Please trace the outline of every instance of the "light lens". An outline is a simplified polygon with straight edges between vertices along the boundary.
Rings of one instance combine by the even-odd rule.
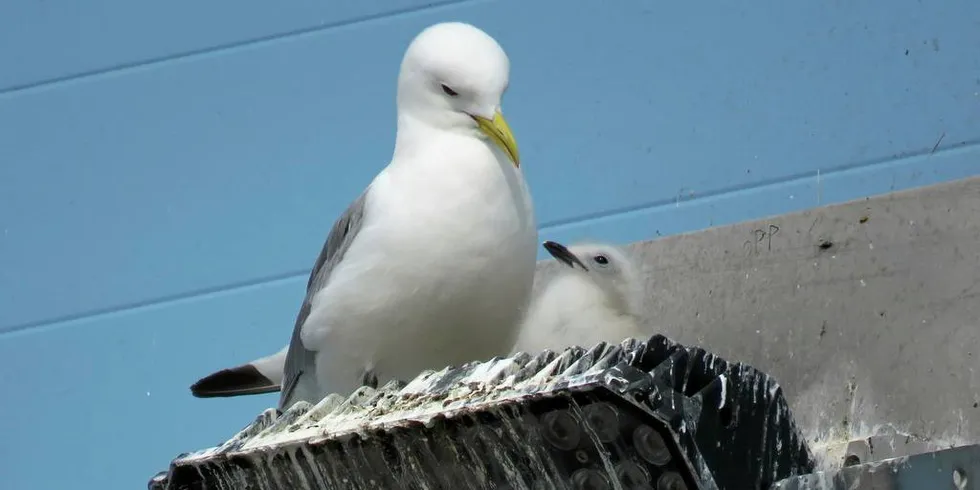
[[[666,464],[670,461],[671,457],[670,453],[661,435],[652,428],[645,425],[638,426],[633,434],[633,438],[634,446],[639,456],[648,462],[657,466],[662,466]]]
[[[617,477],[621,483],[624,490],[652,490],[650,483],[650,476],[646,469],[634,462],[630,461],[623,461],[617,465],[615,470]]]
[[[581,431],[573,416],[566,410],[558,410],[544,414],[540,419],[541,423],[542,434],[545,440],[555,447],[562,450],[571,450],[578,446],[581,435]]]
[[[612,486],[604,474],[592,469],[579,469],[571,475],[571,480],[574,490],[611,490]]]
[[[595,433],[598,439],[604,443],[609,443],[615,440],[619,435],[619,416],[617,410],[608,403],[602,402],[586,406],[583,410],[585,420]]]
[[[657,490],[687,490],[687,487],[679,473],[671,471],[663,474],[658,480],[657,486]]]

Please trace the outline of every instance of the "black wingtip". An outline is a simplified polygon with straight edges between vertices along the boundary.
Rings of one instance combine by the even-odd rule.
[[[278,392],[281,387],[264,376],[252,364],[245,364],[237,367],[222,370],[211,374],[195,382],[190,388],[193,396],[200,398],[227,397]]]

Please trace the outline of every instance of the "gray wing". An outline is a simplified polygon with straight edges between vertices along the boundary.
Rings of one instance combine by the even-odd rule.
[[[300,334],[311,309],[311,301],[314,295],[327,284],[333,270],[343,257],[360,230],[364,219],[366,198],[370,187],[354,200],[335,222],[328,235],[309,277],[306,295],[296,319],[285,361],[279,410],[284,411],[300,400],[315,404],[321,398],[315,378],[315,351],[310,351],[303,346]]]

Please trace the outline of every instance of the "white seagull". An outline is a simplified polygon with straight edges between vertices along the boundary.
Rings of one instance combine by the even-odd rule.
[[[501,111],[501,101],[509,82],[509,58],[494,38],[472,25],[453,22],[429,26],[412,41],[404,56],[397,84],[397,132],[392,159],[364,191],[337,219],[313,268],[285,358],[279,409],[284,411],[300,400],[315,404],[331,392],[346,395],[363,384],[374,385],[393,379],[409,381],[422,371],[505,355],[516,339],[519,323],[530,300],[536,255],[537,231],[532,202],[520,165],[517,143]]]

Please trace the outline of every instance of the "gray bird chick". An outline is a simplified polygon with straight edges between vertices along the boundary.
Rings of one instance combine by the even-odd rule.
[[[568,247],[554,241],[545,241],[543,247],[564,266],[555,277],[550,278],[533,300],[522,326],[518,340],[512,352],[534,353],[546,349],[557,351],[573,345],[589,348],[601,341],[618,343],[627,338],[644,339],[652,334],[644,331],[639,321],[642,293],[642,285],[630,257],[622,250],[612,245],[599,243],[583,243]]]

